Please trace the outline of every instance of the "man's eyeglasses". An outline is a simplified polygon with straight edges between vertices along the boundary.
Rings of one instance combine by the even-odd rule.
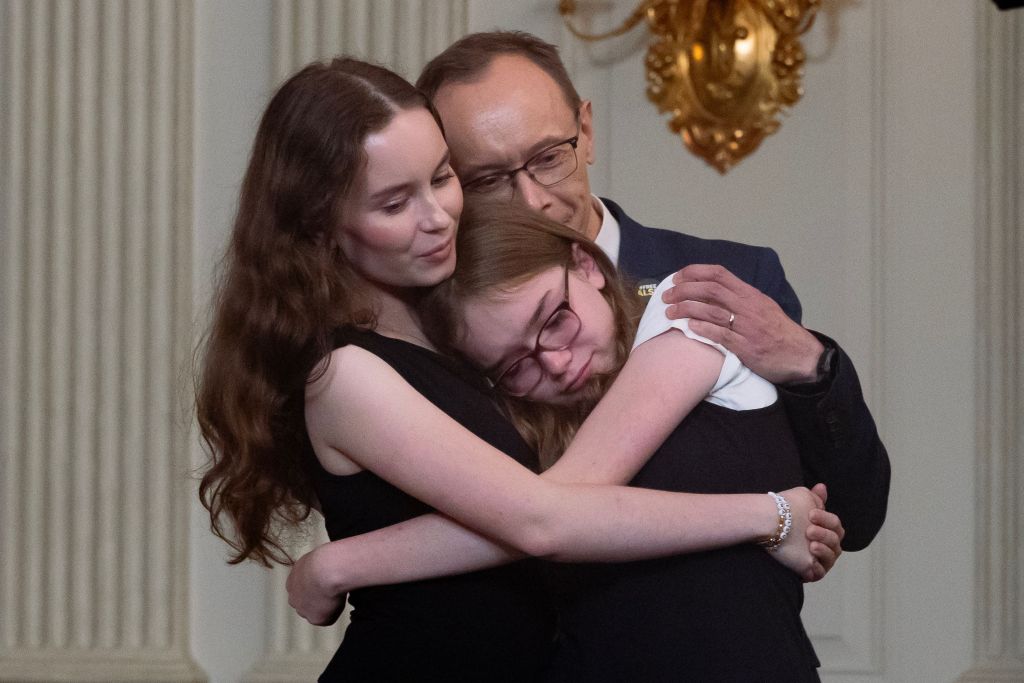
[[[538,333],[534,349],[528,354],[519,358],[498,375],[493,383],[507,394],[518,397],[528,395],[540,382],[544,373],[538,357],[543,351],[560,351],[569,346],[581,330],[581,322],[578,316],[571,308],[569,298],[569,267],[567,263],[565,267],[564,292],[563,300],[545,322]]]
[[[473,179],[461,185],[465,192],[511,200],[514,196],[515,176],[520,172],[525,172],[533,181],[542,186],[547,187],[554,185],[564,180],[574,173],[578,164],[576,152],[579,136],[578,132],[575,136],[546,148],[529,159],[525,164],[512,170],[493,173]]]

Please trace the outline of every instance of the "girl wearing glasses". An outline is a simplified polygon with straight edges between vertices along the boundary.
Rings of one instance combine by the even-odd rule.
[[[835,560],[836,533],[809,527],[810,518],[837,526],[814,493],[799,487],[784,491],[791,513],[762,491],[741,495],[694,495],[597,484],[626,480],[660,441],[659,435],[630,438],[597,425],[546,479],[536,476],[537,458],[495,406],[492,388],[462,365],[441,354],[425,335],[419,309],[425,291],[449,277],[455,266],[455,236],[463,195],[448,163],[448,151],[433,111],[418,90],[385,69],[347,58],[306,67],[280,87],[263,114],[241,191],[238,211],[217,287],[211,326],[203,345],[197,399],[198,421],[211,458],[199,488],[215,533],[232,545],[232,561],[288,561],[282,534],[320,507],[332,539],[355,536],[437,511],[429,520],[447,540],[440,553],[464,542],[479,567],[497,567],[425,582],[399,576],[387,586],[352,592],[353,622],[322,680],[371,681],[446,680],[531,681],[547,663],[553,626],[548,602],[531,562],[506,563],[522,554],[578,561],[626,561],[767,540],[778,550],[769,556],[811,579]],[[808,539],[818,532],[831,534],[831,548]],[[415,569],[398,563],[396,573]]]

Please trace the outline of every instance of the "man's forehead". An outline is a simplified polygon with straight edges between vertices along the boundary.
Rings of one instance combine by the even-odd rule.
[[[525,156],[534,153],[544,146],[561,140],[575,132],[576,114],[569,106],[557,85],[547,74],[531,63],[527,63],[532,72],[524,72],[521,78],[509,78],[518,70],[510,65],[492,65],[481,78],[471,82],[455,83],[441,87],[435,99],[435,104],[444,124],[456,164],[462,166],[498,165],[512,162],[523,163]]]
[[[543,69],[525,57],[517,55],[499,55],[493,59],[482,72],[470,80],[449,82],[441,86],[435,95],[435,104],[443,119],[447,115],[465,116],[470,112],[485,113],[498,109],[538,113],[551,117],[575,116],[572,108],[558,83]]]

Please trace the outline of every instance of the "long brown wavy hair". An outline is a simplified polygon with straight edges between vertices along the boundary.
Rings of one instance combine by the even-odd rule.
[[[642,309],[637,298],[627,293],[628,288],[609,259],[598,246],[581,234],[520,205],[467,196],[458,232],[456,268],[451,278],[435,287],[422,303],[422,319],[436,346],[450,353],[458,353],[459,342],[466,332],[462,311],[466,301],[472,298],[501,298],[534,276],[550,268],[565,265],[573,260],[573,245],[591,256],[606,280],[602,293],[613,313],[617,365],[611,373],[591,379],[579,402],[570,406],[550,405],[507,396],[503,399],[507,413],[524,438],[539,455],[542,465],[548,466],[558,458],[568,445],[579,426],[603,394],[628,356]]]
[[[281,533],[305,520],[316,501],[301,458],[306,441],[303,408],[305,382],[331,350],[332,331],[344,324],[373,327],[375,318],[354,270],[333,239],[348,194],[367,161],[362,147],[367,136],[386,127],[398,111],[425,108],[437,117],[427,99],[407,81],[384,68],[348,58],[310,64],[287,80],[272,97],[261,119],[242,186],[230,242],[219,267],[211,324],[197,351],[196,406],[199,427],[210,456],[198,492],[210,515],[212,531],[234,549],[230,561],[290,562]]]

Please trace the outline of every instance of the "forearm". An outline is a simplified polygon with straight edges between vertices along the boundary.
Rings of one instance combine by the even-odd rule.
[[[485,536],[447,517],[435,513],[420,516],[382,529],[328,543],[333,570],[332,581],[340,593],[374,585],[385,585],[454,575],[495,567],[522,559],[525,554]],[[542,474],[543,478],[569,483],[568,478],[585,472],[585,481],[577,483],[614,484],[626,483],[632,476],[630,468],[588,467],[582,460],[588,456],[580,451],[574,465],[571,459],[567,462],[571,467],[555,468]]]
[[[550,551],[544,552],[553,560],[574,561],[587,560],[624,561],[661,555],[706,550],[760,539],[770,534],[773,520],[769,498],[759,495],[706,496],[652,492],[665,500],[666,513],[659,519],[651,519],[648,505],[637,505],[626,496],[615,514],[621,518],[607,527],[595,527],[591,520],[581,524],[563,523],[549,537]],[[386,585],[459,574],[506,564],[523,558],[525,554],[490,539],[441,515],[431,513],[369,533],[331,542],[320,550],[325,582],[338,594],[373,585]],[[643,520],[643,531],[632,522],[638,518]]]
[[[385,585],[466,573],[502,565],[524,558],[525,554],[485,536],[447,517],[435,513],[421,516],[371,532],[331,542],[325,550],[331,556],[332,582],[340,593],[374,585]],[[632,476],[632,468],[589,467],[587,463],[588,453],[577,451],[576,457],[566,461],[567,467],[555,467],[540,475],[549,480],[571,483],[568,477],[577,477],[585,481],[575,483],[614,484],[626,483]],[[594,464],[607,463],[614,459],[606,457],[594,457]]]
[[[596,484],[624,484],[630,481],[689,413],[711,390],[722,368],[723,356],[719,351],[703,343],[686,337],[679,329],[669,329],[637,346],[610,388],[582,425],[565,453],[543,476],[553,481]]]
[[[531,554],[557,561],[622,562],[676,554],[704,551],[757,540],[770,535],[775,520],[771,498],[762,494],[741,494],[721,495],[683,494],[643,489],[613,488],[580,484],[565,486],[565,500],[572,500],[573,514],[562,515],[549,527],[543,526],[527,546]]]
[[[428,514],[368,533],[331,542],[323,548],[329,569],[329,580],[337,594],[368,586],[400,583],[465,573],[497,566],[521,559],[524,555],[438,514]]]
[[[810,394],[801,392],[799,387],[790,388],[780,387],[780,397],[785,405],[796,435],[806,483],[825,482],[829,490],[827,508],[842,519],[846,534],[842,544],[844,550],[861,550],[869,544],[881,527],[886,515],[890,476],[890,464],[886,450],[880,439],[873,419],[863,397],[855,369],[849,357],[837,346],[834,373],[819,392]],[[829,338],[818,335],[824,343],[835,345]]]
[[[582,510],[563,519],[534,547],[535,553],[557,561],[626,561],[666,555],[708,550],[758,540],[771,534],[775,519],[770,498],[761,494],[701,495],[623,489],[626,493],[641,492],[643,496],[625,495],[611,501],[604,494],[610,489],[581,485],[571,494],[586,507],[601,506],[601,513],[589,514]],[[505,564],[522,558],[525,554],[488,538],[439,514],[421,516],[374,532],[332,542],[322,549],[325,578],[337,594],[372,585],[385,585],[464,573]]]
[[[530,555],[582,561],[630,560],[734,544],[767,535],[771,529],[770,499],[765,496],[738,496],[735,509],[724,496],[699,496],[629,488],[557,483],[542,479],[456,423],[420,395],[379,358],[360,350],[347,347],[336,351],[329,371],[309,393],[306,417],[321,461],[333,466],[338,453],[442,513],[487,536]],[[680,405],[665,406],[656,401],[642,412],[647,422],[663,411],[658,421],[668,431],[678,423]],[[381,404],[403,414],[403,429],[397,430],[380,413]],[[663,371],[646,385],[649,394],[663,395],[656,382],[668,382],[665,392],[675,387]],[[338,406],[345,406],[344,419],[337,419]],[[649,438],[657,445],[661,441],[652,434]]]

